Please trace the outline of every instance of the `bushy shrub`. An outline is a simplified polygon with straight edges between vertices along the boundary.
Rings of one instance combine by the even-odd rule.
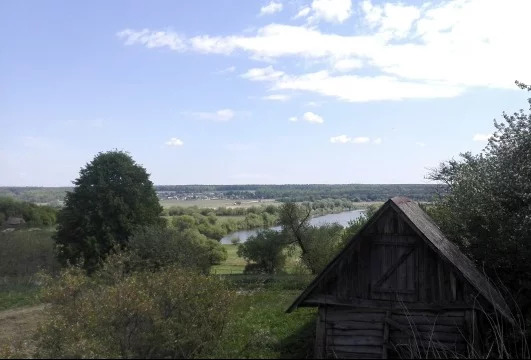
[[[266,273],[271,274],[280,272],[284,266],[286,261],[286,256],[283,250],[285,249],[286,245],[281,233],[273,230],[260,231],[257,235],[251,237],[244,243],[239,245],[237,254],[245,259],[248,263],[244,271],[246,273]]]
[[[40,206],[32,203],[20,201],[7,197],[0,197],[0,225],[11,216],[24,218],[28,226],[51,226],[55,224],[57,215],[57,211],[55,208],[48,206]]]
[[[180,231],[173,229],[154,227],[142,229],[133,234],[129,241],[128,248],[132,256],[133,268],[150,269],[158,269],[170,265],[179,265],[180,267],[200,270],[207,274],[212,264],[218,264],[222,261],[226,260],[227,254],[226,249],[218,242],[208,238],[194,229],[184,229]]]
[[[379,207],[375,205],[370,205],[365,211],[362,215],[355,219],[348,222],[348,224],[345,228],[342,237],[342,247],[346,246],[353,237],[368,221],[374,214],[378,211]]]
[[[90,278],[79,268],[67,268],[58,279],[47,278],[43,293],[43,300],[51,304],[47,309],[48,316],[37,332],[37,356],[57,358],[189,358],[200,357],[215,345],[226,323],[233,295],[220,280],[176,267],[169,267],[157,272],[136,272],[124,276],[122,272],[109,282],[110,277],[97,273]],[[115,261],[114,257],[110,256],[107,261]]]
[[[55,258],[54,249],[54,242],[50,231],[39,230],[37,231],[16,231],[8,233],[0,233],[0,277],[21,278],[26,279],[34,275],[41,270],[53,272],[59,269],[59,265]]]
[[[494,122],[496,130],[489,140],[488,144],[479,154],[465,153],[457,160],[451,160],[442,164],[429,175],[430,179],[443,183],[445,192],[427,210],[451,241],[455,241],[469,257],[493,279],[499,279],[510,291],[523,313],[531,324],[531,150],[531,111],[527,113],[521,110],[511,115],[504,113],[502,122]],[[519,84],[524,89],[531,91],[531,86]],[[528,101],[531,106],[531,97]]]
[[[306,251],[301,256],[302,262],[314,273],[319,273],[333,258],[343,247],[343,227],[338,224],[326,224],[318,227],[311,226],[306,230],[306,234],[303,238],[304,247]]]

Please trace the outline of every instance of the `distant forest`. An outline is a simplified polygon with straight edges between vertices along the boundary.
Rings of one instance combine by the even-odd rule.
[[[221,197],[248,199],[275,199],[281,201],[312,201],[324,199],[347,199],[353,201],[384,201],[394,196],[405,196],[418,201],[431,201],[436,194],[442,190],[442,185],[432,184],[336,184],[332,185],[322,184],[293,184],[291,185],[158,185],[154,187],[158,193],[165,194],[169,193],[182,194],[197,194],[214,193]],[[0,187],[0,196],[6,196],[29,202],[61,205],[67,191],[72,189],[68,187]]]

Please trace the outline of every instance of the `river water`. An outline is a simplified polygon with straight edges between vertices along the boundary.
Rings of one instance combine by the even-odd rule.
[[[327,224],[337,223],[344,227],[347,226],[349,221],[356,219],[363,214],[364,210],[354,210],[333,214],[329,214],[322,216],[315,217],[310,220],[310,224],[314,226],[319,226]],[[263,229],[259,228],[260,229],[245,230],[234,232],[227,235],[221,239],[221,244],[231,244],[231,240],[235,238],[239,238],[240,242],[244,242],[251,236],[255,235]],[[269,229],[280,231],[281,227],[280,226],[276,226]]]

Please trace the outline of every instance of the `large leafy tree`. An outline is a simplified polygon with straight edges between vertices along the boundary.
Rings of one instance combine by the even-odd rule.
[[[523,312],[531,313],[531,113],[527,114],[522,110],[511,115],[504,113],[502,122],[494,122],[497,131],[493,134],[484,150],[478,156],[470,153],[461,154],[460,160],[452,160],[442,164],[430,174],[430,178],[446,184],[446,191],[429,210],[431,214],[442,229],[483,269],[494,279],[499,279],[509,289]],[[517,82],[521,88],[531,91],[531,87]]]
[[[136,228],[161,224],[160,214],[162,210],[152,184],[145,169],[134,161],[129,154],[121,151],[112,151],[100,153],[80,171],[80,177],[73,182],[75,186],[72,192],[67,193],[65,200],[65,205],[58,215],[58,228],[55,238],[57,246],[59,260],[64,264],[69,263],[82,263],[87,270],[94,270],[113,248],[126,246],[128,239]]]

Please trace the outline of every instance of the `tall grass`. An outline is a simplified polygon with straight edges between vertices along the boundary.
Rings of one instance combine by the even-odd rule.
[[[0,311],[16,307],[32,305],[39,302],[38,295],[39,287],[36,279],[36,275],[39,271],[43,270],[49,273],[54,273],[58,271],[60,265],[55,261],[53,240],[51,237],[53,233],[52,230],[42,230],[34,231],[20,230],[9,233],[0,233]]]
[[[467,345],[467,351],[463,353],[450,346],[441,343],[434,339],[435,323],[430,334],[421,335],[417,330],[414,322],[411,318],[406,304],[402,303],[402,307],[409,323],[408,331],[412,337],[408,344],[392,344],[392,348],[399,357],[421,359],[431,358],[442,359],[452,358],[465,359],[485,359],[494,358],[509,359],[513,358],[524,359],[531,358],[531,353],[527,337],[526,320],[517,304],[503,284],[499,283],[496,287],[498,291],[504,293],[506,298],[511,300],[512,309],[509,320],[490,306],[486,307],[485,302],[480,300],[478,295],[474,300],[473,306],[476,316],[476,327],[472,328],[470,333],[459,332],[461,337]]]
[[[37,273],[42,270],[53,273],[59,269],[59,265],[56,261],[54,254],[54,243],[52,238],[53,230],[42,230],[32,231],[20,230],[9,233],[0,233],[0,283],[6,284],[15,280],[18,282],[30,280]]]

